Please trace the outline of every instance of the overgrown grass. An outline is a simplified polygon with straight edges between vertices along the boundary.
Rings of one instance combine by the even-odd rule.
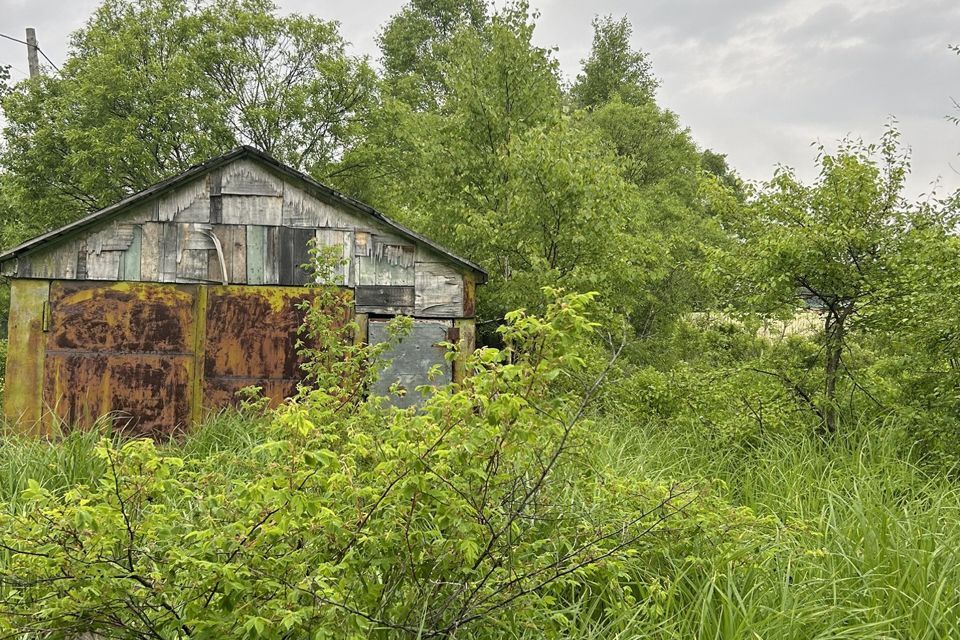
[[[690,431],[653,430],[618,420],[605,424],[606,461],[622,472],[654,478],[709,478],[732,502],[779,519],[786,535],[796,536],[799,544],[784,547],[795,551],[772,554],[757,565],[719,566],[708,562],[692,568],[676,558],[676,579],[666,584],[658,601],[663,613],[655,620],[636,618],[610,621],[583,630],[582,637],[733,638],[960,638],[960,490],[944,477],[929,475],[905,458],[903,442],[889,425],[864,425],[854,428],[845,441],[826,445],[814,437],[770,437],[760,446],[745,450],[709,441]]]
[[[570,637],[615,639],[640,638],[699,639],[960,638],[960,491],[947,479],[929,474],[906,459],[902,442],[888,425],[863,425],[852,430],[846,441],[825,445],[812,437],[768,437],[761,446],[743,449],[711,441],[689,431],[646,428],[623,419],[601,422],[602,462],[624,474],[635,474],[651,480],[708,480],[730,501],[779,520],[784,535],[794,542],[751,562],[729,564],[713,561],[707,549],[697,558],[666,558],[661,578],[637,586],[638,605],[619,614],[598,614],[599,604],[587,596],[561,611],[570,621]],[[55,443],[9,438],[0,445],[0,499],[13,502],[31,477],[50,489],[95,482],[103,470],[93,453],[99,435],[76,432]],[[257,464],[252,450],[263,440],[256,419],[225,412],[186,438],[164,445],[177,456],[223,456],[224,462],[247,458],[250,468],[236,468],[238,474],[247,473]],[[524,637],[539,637],[535,629]]]
[[[98,480],[104,472],[104,464],[94,453],[97,444],[106,433],[105,428],[86,431],[73,431],[67,434],[55,435],[48,439],[7,435],[0,439],[0,501],[16,505],[18,496],[30,479],[38,481],[45,489],[59,490],[80,484],[90,485]],[[255,446],[263,442],[263,433],[257,418],[230,411],[225,411],[212,417],[199,428],[186,435],[163,443],[163,448],[177,457],[222,457],[229,472],[233,466],[238,474],[245,472],[244,468],[236,467],[238,456],[234,455],[241,452],[249,454]],[[243,457],[249,464],[257,464],[252,455]]]

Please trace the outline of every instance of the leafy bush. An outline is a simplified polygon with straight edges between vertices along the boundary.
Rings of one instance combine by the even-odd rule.
[[[505,347],[462,354],[451,344],[450,358],[462,357],[471,377],[437,390],[419,411],[395,409],[363,392],[375,373],[369,363],[377,349],[330,337],[319,323],[337,375],[312,370],[314,383],[268,417],[264,441],[242,453],[179,457],[144,439],[119,444],[104,440],[95,449],[105,471],[97,481],[56,490],[31,481],[1,518],[3,630],[64,636],[89,631],[120,637],[421,637],[487,635],[533,626],[560,635],[572,622],[560,613],[564,605],[591,593],[600,612],[635,609],[653,614],[647,582],[659,580],[657,568],[667,556],[692,557],[702,547],[735,563],[748,562],[772,543],[773,524],[727,506],[703,484],[654,483],[607,469],[590,453],[598,447],[587,406],[603,375],[579,393],[555,391],[574,387],[585,364],[577,349],[594,326],[585,315],[591,296],[554,294],[543,318],[512,312],[501,332]]]

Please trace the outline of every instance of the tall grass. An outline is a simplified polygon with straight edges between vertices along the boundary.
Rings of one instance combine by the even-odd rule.
[[[611,420],[601,424],[600,462],[621,474],[636,474],[651,480],[706,480],[730,501],[776,520],[791,544],[778,545],[755,561],[735,564],[713,559],[708,548],[692,563],[689,558],[660,558],[637,587],[638,605],[613,615],[592,598],[583,596],[558,613],[570,620],[569,637],[587,639],[655,638],[685,640],[874,638],[919,639],[960,638],[960,490],[943,476],[929,474],[906,459],[902,442],[890,425],[864,425],[854,428],[845,440],[826,445],[814,438],[769,436],[759,447],[739,448],[706,439],[694,432],[632,425],[629,420]],[[13,504],[30,477],[51,489],[98,481],[104,468],[93,453],[99,435],[73,432],[54,443],[12,438],[0,443],[0,499]],[[257,419],[227,412],[219,415],[188,436],[162,445],[178,457],[221,456],[226,464],[239,464],[236,474],[250,473],[256,462],[253,450],[263,440]],[[533,628],[523,637],[541,637]]]
[[[50,490],[58,490],[81,484],[89,485],[98,481],[104,472],[104,463],[94,453],[99,440],[109,434],[105,426],[89,430],[77,430],[43,439],[7,435],[0,439],[0,501],[15,506],[20,493],[31,478]],[[249,452],[265,438],[257,418],[230,411],[224,411],[213,416],[198,428],[189,433],[161,443],[161,447],[180,458],[221,456],[225,464],[236,466],[237,453]],[[236,473],[243,473],[244,469],[237,468]]]
[[[928,474],[905,457],[903,443],[888,425],[856,426],[846,440],[827,445],[813,437],[769,438],[760,446],[743,450],[713,442],[689,431],[654,430],[618,422],[605,424],[606,462],[621,473],[640,474],[648,478],[709,479],[733,502],[780,521],[786,535],[795,536],[800,544],[783,547],[794,550],[770,555],[759,564],[690,566],[677,559],[674,576],[659,599],[662,615],[608,621],[582,629],[582,637],[625,637],[729,639],[738,638],[960,638],[960,490],[944,477]]]

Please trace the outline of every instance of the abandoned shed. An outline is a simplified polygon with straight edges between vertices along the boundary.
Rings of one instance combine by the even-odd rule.
[[[85,426],[110,413],[117,427],[138,434],[165,435],[200,420],[206,411],[230,405],[239,389],[257,384],[275,403],[292,394],[301,378],[296,343],[303,313],[298,304],[311,297],[310,274],[300,267],[309,260],[308,243],[342,248],[344,263],[337,275],[365,341],[385,341],[388,318],[401,314],[414,316],[413,330],[389,356],[393,363],[380,382],[384,389],[397,380],[411,392],[399,403],[415,402],[414,387],[428,383],[427,371],[439,364],[447,380],[461,374],[445,361],[440,342],[461,340],[473,347],[475,287],[487,279],[483,269],[392,221],[370,207],[345,196],[251,148],[241,147],[153,186],[114,205],[0,254],[0,273],[10,279],[11,297],[5,414],[24,430],[44,431],[54,424]]]

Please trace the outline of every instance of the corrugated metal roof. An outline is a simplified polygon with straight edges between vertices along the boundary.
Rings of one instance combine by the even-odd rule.
[[[120,214],[132,206],[147,200],[181,184],[241,158],[252,158],[262,163],[272,170],[303,184],[307,190],[322,198],[332,200],[360,213],[367,215],[388,226],[404,237],[427,246],[476,274],[478,283],[487,282],[487,272],[474,262],[459,256],[424,236],[392,220],[372,207],[339,192],[317,181],[306,174],[283,164],[268,154],[248,146],[240,146],[222,155],[194,166],[179,174],[155,184],[110,206],[90,214],[78,220],[35,237],[0,254],[0,264],[92,224]]]

